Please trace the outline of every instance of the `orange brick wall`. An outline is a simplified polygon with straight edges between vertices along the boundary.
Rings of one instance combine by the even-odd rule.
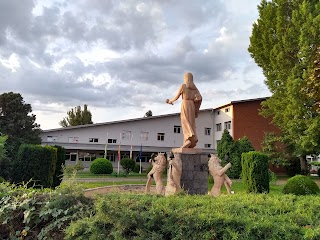
[[[251,142],[255,150],[261,150],[261,144],[263,140],[265,132],[274,132],[278,133],[280,129],[271,124],[271,118],[265,118],[259,114],[260,105],[262,100],[255,100],[253,101],[249,101],[234,103],[233,108],[233,136],[234,140],[238,140],[244,136],[247,136]]]

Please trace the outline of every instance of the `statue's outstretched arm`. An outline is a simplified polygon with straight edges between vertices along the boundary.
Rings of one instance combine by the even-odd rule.
[[[182,84],[179,88],[179,89],[175,97],[168,101],[166,102],[169,104],[171,104],[175,101],[181,96],[182,92]]]

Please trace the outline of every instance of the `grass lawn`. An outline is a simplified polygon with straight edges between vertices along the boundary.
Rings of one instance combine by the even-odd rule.
[[[77,172],[76,176],[74,177],[79,178],[115,178],[116,176],[112,174],[92,174],[91,172],[87,171],[83,171],[81,172]],[[136,173],[131,173],[124,177],[132,178],[145,177],[147,176],[147,173],[140,173],[142,174]],[[120,176],[118,177],[123,177],[120,172]]]

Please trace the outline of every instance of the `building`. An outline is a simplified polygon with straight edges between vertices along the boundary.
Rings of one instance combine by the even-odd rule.
[[[41,135],[43,145],[62,145],[66,150],[66,164],[73,164],[80,160],[84,163],[85,167],[89,167],[91,161],[98,157],[104,157],[106,148],[106,155],[108,159],[112,161],[115,168],[118,157],[118,150],[120,149],[121,158],[130,156],[132,151],[132,158],[139,162],[140,154],[140,150],[142,153],[141,163],[145,168],[149,165],[148,160],[153,152],[170,152],[171,148],[176,148],[181,146],[183,142],[183,137],[180,119],[180,113],[164,115],[102,123],[84,125],[48,130],[44,130]],[[266,119],[259,115],[260,104],[267,98],[258,98],[231,102],[216,108],[201,110],[196,120],[198,140],[197,148],[202,148],[204,153],[210,153],[214,152],[221,137],[224,129],[228,129],[231,135],[234,139],[238,139],[247,136],[252,143],[255,149],[260,150],[262,141],[265,132],[278,131],[274,126],[270,124],[270,120]]]

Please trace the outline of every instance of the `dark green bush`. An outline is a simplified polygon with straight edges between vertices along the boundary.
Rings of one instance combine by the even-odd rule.
[[[31,187],[33,185],[41,187],[53,187],[53,177],[55,172],[57,159],[57,149],[53,147],[27,144],[22,144],[19,149],[17,156],[17,159],[14,164],[13,172],[12,177],[13,181],[17,183],[28,182],[32,179],[30,183]]]
[[[140,172],[140,164],[135,164],[135,166],[133,170],[133,172],[138,173]],[[143,171],[143,169],[141,166],[141,171]]]
[[[128,173],[134,170],[134,168],[136,164],[137,163],[133,160],[129,158],[124,158],[120,160],[120,165],[122,166],[123,170],[127,172]]]
[[[92,163],[90,167],[90,172],[94,174],[111,174],[113,172],[113,168],[112,163],[108,160],[104,158],[96,158]]]
[[[266,239],[280,239],[284,240],[301,239],[320,239],[319,223],[320,213],[320,202],[316,196],[297,197],[292,195],[278,195],[274,196],[262,194],[253,195],[239,194],[215,198],[208,196],[187,195],[181,196],[164,197],[152,195],[144,195],[122,194],[115,193],[105,195],[98,199],[95,205],[96,215],[75,221],[66,229],[66,239],[173,239],[177,240],[192,239],[243,239],[247,240]]]
[[[242,154],[242,180],[247,192],[260,193],[269,193],[269,177],[268,160],[268,156],[260,152],[254,151],[249,152]]]
[[[317,173],[317,174],[320,178],[320,168],[318,168]]]
[[[0,183],[4,182],[6,180],[4,178],[0,176]]]
[[[57,150],[57,162],[55,172],[53,178],[53,187],[55,187],[59,186],[62,180],[63,176],[63,167],[65,164],[65,149],[61,146],[56,145],[54,146]]]
[[[317,194],[320,192],[319,188],[315,182],[309,177],[301,175],[296,175],[288,180],[283,189],[283,193],[287,194],[302,195]]]

